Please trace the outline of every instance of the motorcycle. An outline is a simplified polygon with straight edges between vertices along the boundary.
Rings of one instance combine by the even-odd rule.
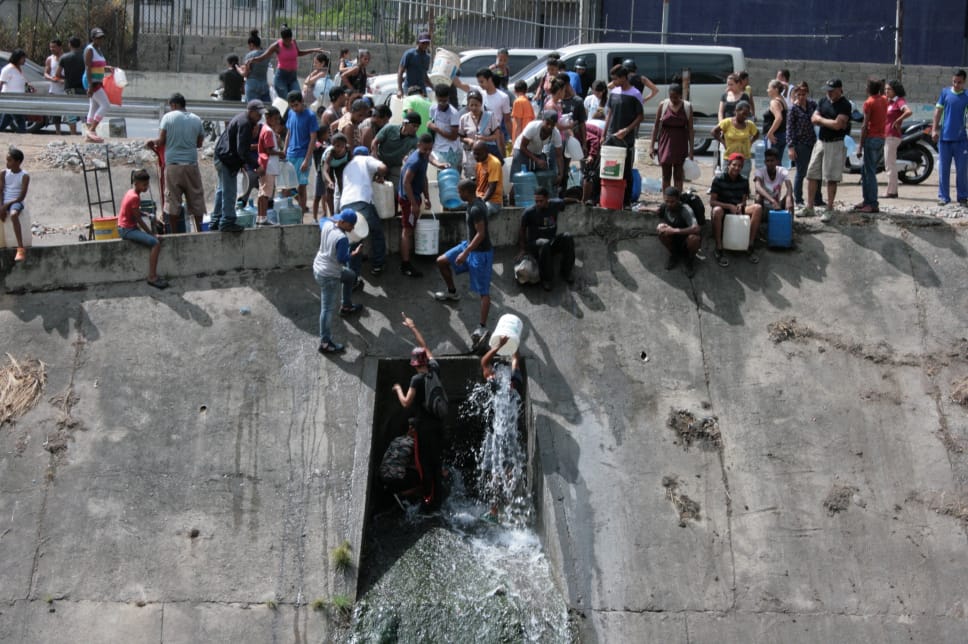
[[[924,182],[931,174],[934,168],[934,161],[937,151],[931,137],[932,125],[928,120],[910,120],[903,124],[901,138],[898,147],[895,167],[900,181],[906,184],[918,184]],[[858,147],[853,138],[849,136],[844,139],[847,149],[846,170],[851,173],[860,173],[863,165],[863,159],[857,155]],[[883,155],[877,172],[885,171]]]

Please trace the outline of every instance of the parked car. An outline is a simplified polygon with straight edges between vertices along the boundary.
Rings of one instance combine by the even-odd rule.
[[[476,73],[480,68],[489,66],[495,62],[497,49],[475,49],[460,53],[461,64],[458,75],[464,83],[476,83]],[[375,76],[370,81],[374,104],[381,104],[388,103],[390,98],[397,92],[397,73]],[[509,59],[508,64],[512,76],[536,60],[548,54],[552,50],[544,49],[509,49]]]
[[[22,69],[24,75],[29,85],[39,94],[47,94],[49,89],[49,82],[44,77],[44,67],[28,59],[26,59]],[[28,132],[33,133],[37,133],[47,125],[52,122],[49,116],[25,115]],[[0,51],[0,69],[9,63],[10,51]]]

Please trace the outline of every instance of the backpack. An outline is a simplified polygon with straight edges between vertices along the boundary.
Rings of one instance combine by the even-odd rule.
[[[432,416],[440,420],[443,420],[448,416],[449,404],[446,392],[443,387],[438,372],[434,369],[429,369],[424,379],[424,399],[423,406],[425,411]]]
[[[704,225],[706,221],[705,214],[705,206],[701,197],[693,191],[685,191],[681,193],[681,202],[689,206],[695,216],[697,222],[700,226]]]

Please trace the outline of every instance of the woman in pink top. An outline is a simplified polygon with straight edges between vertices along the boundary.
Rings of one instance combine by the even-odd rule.
[[[904,120],[910,117],[912,113],[905,100],[905,91],[903,85],[898,80],[892,80],[887,83],[885,94],[888,100],[885,129],[885,166],[887,170],[888,182],[886,198],[898,198],[898,175],[896,169],[897,150],[901,139],[901,132],[900,128]]]
[[[277,55],[277,66],[274,77],[273,86],[278,96],[285,99],[290,91],[300,91],[300,84],[298,78],[298,58],[310,54],[321,53],[330,54],[327,50],[318,48],[303,50],[299,48],[293,37],[292,29],[283,24],[280,33],[280,39],[270,45],[259,55],[247,61],[248,64],[258,62],[275,54]]]

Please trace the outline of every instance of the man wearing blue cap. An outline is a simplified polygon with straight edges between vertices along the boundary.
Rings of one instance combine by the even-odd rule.
[[[334,341],[331,334],[331,326],[339,294],[342,285],[342,305],[339,309],[340,315],[346,316],[358,313],[363,309],[362,305],[352,303],[352,293],[357,277],[356,273],[348,267],[350,260],[361,252],[361,245],[352,251],[346,234],[354,229],[357,221],[357,214],[351,208],[345,208],[332,218],[324,218],[320,220],[320,245],[313,263],[313,275],[320,288],[321,302],[319,327],[320,341],[318,351],[323,354],[335,354],[345,351],[345,346]]]
[[[369,238],[371,242],[371,274],[378,275],[384,271],[386,259],[386,244],[383,228],[383,223],[379,218],[373,203],[372,181],[382,182],[389,172],[387,166],[376,158],[369,156],[369,150],[364,146],[357,146],[352,151],[352,158],[343,169],[343,182],[339,207],[343,209],[348,208],[364,216],[369,227]]]

